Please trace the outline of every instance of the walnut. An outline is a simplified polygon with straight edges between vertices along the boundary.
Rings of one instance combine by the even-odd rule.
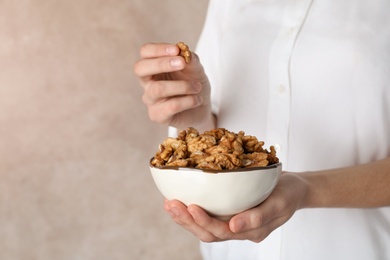
[[[190,127],[185,130],[180,131],[179,135],[178,135],[177,139],[182,140],[188,142],[190,139],[195,138],[199,136],[199,133],[195,128],[191,127]]]
[[[195,168],[201,169],[216,170],[222,170],[221,166],[216,164],[215,162],[215,158],[216,159],[214,155],[206,155],[206,154],[202,156],[193,157],[194,161],[195,159],[196,164]]]
[[[171,166],[184,167],[188,166],[188,161],[185,159],[177,159],[179,160],[174,160],[170,162],[167,163],[166,166]]]
[[[264,143],[263,141],[258,141],[258,139],[256,137],[252,136],[244,136],[242,139],[244,148],[246,153],[258,152],[262,152],[265,150],[261,147],[263,147]]]
[[[159,153],[157,154],[159,158],[160,158],[165,161],[169,161],[168,160],[171,156],[173,153],[173,148],[170,146],[165,146],[161,144],[159,147]]]
[[[270,146],[270,152],[268,154],[267,160],[268,160],[270,164],[275,164],[279,162],[279,160],[277,156],[276,155],[276,151],[274,146]]]
[[[213,146],[205,150],[206,153],[211,154],[225,153],[229,153],[229,148],[225,146],[221,145],[215,145],[217,146]]]
[[[173,161],[180,159],[185,159],[187,156],[187,146],[185,142],[181,140],[179,140],[175,138],[168,138],[164,140],[164,142],[159,146],[159,150],[156,154],[155,158],[170,163]]]
[[[216,139],[214,137],[205,135],[202,135],[197,137],[189,139],[187,142],[188,150],[191,153],[196,153],[203,152],[207,149],[216,145],[217,143]]]
[[[152,159],[151,164],[157,167],[161,167],[165,166],[165,161],[161,158],[156,156]]]
[[[215,162],[219,165],[220,165],[222,169],[228,169],[230,170],[239,168],[241,166],[242,162],[243,161],[236,157],[238,156],[234,154],[219,154],[214,157],[216,157]]]
[[[184,58],[186,63],[189,63],[191,60],[191,53],[188,46],[183,42],[178,42],[177,45],[178,46],[180,50],[180,54],[178,54]]]
[[[209,131],[205,131],[204,134],[204,135],[208,135],[213,136],[216,140],[220,140],[226,133],[227,132],[229,132],[226,129],[222,128],[216,128],[218,129],[214,129]]]
[[[218,165],[214,163],[210,162],[202,162],[198,164],[195,168],[207,170],[214,170],[219,171],[223,169]]]
[[[219,145],[224,146],[228,148],[230,153],[235,153],[233,154],[239,155],[244,153],[243,143],[242,141],[242,137],[230,132],[227,133],[227,134],[220,139]]]
[[[248,154],[244,154],[243,157],[243,163],[244,167],[250,167],[267,166],[268,164],[268,162],[267,157],[268,159],[268,155],[267,153],[259,152],[253,152],[255,153]]]

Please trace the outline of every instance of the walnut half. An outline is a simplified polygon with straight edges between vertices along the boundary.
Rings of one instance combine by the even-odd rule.
[[[180,51],[179,55],[183,57],[184,58],[186,63],[189,63],[191,60],[191,51],[190,51],[188,46],[183,42],[178,42],[176,45],[179,47]]]

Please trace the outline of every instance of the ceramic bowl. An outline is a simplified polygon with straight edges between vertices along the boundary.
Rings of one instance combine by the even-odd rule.
[[[258,205],[266,199],[274,189],[282,171],[282,163],[270,165],[271,166],[251,168],[244,168],[235,170],[213,171],[208,171],[191,168],[170,167],[158,168],[150,165],[150,170],[157,187],[164,197],[170,200],[177,199],[186,205],[195,204],[201,207],[211,215],[223,220],[228,220],[234,215]]]

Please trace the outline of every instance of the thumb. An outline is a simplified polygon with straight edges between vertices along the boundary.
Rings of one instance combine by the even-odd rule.
[[[206,82],[208,81],[207,76],[205,73],[203,65],[201,64],[199,56],[194,52],[191,52],[190,61],[188,62],[183,70],[183,72],[187,73],[192,75],[198,79],[202,82]]]

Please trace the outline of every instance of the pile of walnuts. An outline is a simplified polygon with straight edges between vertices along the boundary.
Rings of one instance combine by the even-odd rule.
[[[156,167],[170,166],[187,167],[209,170],[229,170],[241,168],[260,167],[274,164],[280,162],[276,155],[275,147],[271,146],[269,151],[263,148],[264,142],[259,140],[254,136],[246,135],[242,130],[238,133],[231,132],[223,128],[214,129],[201,134],[194,128],[191,127],[180,132],[177,138],[168,138],[164,140],[155,156],[151,161],[151,164]]]

